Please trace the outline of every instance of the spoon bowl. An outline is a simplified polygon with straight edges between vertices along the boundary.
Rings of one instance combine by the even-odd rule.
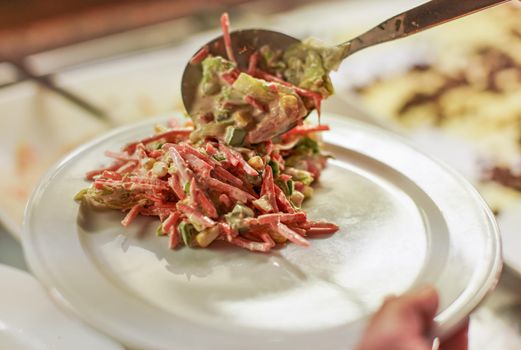
[[[285,34],[274,31],[259,29],[250,29],[246,30],[241,30],[230,32],[232,46],[239,69],[247,69],[250,56],[263,46],[268,45],[275,50],[284,50],[292,45],[300,43],[300,40]],[[199,84],[202,78],[202,68],[200,63],[193,64],[191,60],[185,68],[182,79],[182,99],[187,112],[191,115]],[[206,48],[209,54],[216,56],[227,57],[223,35],[212,40],[203,46],[202,50]],[[196,53],[192,58],[197,57]]]

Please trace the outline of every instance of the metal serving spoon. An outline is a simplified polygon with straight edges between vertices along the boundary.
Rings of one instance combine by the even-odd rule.
[[[343,59],[365,48],[378,44],[409,36],[444,23],[505,2],[510,0],[433,0],[389,19],[358,37],[339,45],[343,50]],[[274,50],[284,50],[292,45],[300,43],[300,40],[279,32],[259,29],[249,29],[230,32],[232,45],[239,68],[247,68],[249,57],[261,47],[268,44]],[[188,113],[191,113],[197,93],[199,83],[202,77],[201,65],[188,63],[183,74],[181,87],[183,102]],[[219,36],[202,47],[208,47],[210,55],[227,57],[223,37]]]

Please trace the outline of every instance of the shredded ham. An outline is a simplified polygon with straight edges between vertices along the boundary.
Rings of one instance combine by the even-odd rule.
[[[225,49],[229,60],[235,63],[237,62],[235,58],[234,52],[232,46],[231,38],[229,28],[230,28],[230,24],[229,17],[228,13],[224,13],[221,17],[221,26],[225,45]]]
[[[122,226],[126,227],[130,225],[134,219],[138,216],[141,209],[142,205],[138,204],[133,207],[132,208],[121,222]]]
[[[218,228],[218,240],[224,240],[239,247],[258,252],[269,252],[276,244],[275,234],[303,247],[310,246],[305,237],[332,234],[338,231],[338,227],[332,223],[309,220],[303,211],[295,208],[276,182],[272,167],[267,165],[260,171],[253,169],[240,151],[221,142],[207,142],[202,148],[191,143],[187,135],[180,135],[177,126],[174,132],[162,132],[160,137],[151,137],[125,147],[120,153],[107,151],[105,155],[113,159],[114,164],[87,173],[87,178],[93,182],[93,188],[101,192],[100,197],[120,191],[128,193],[125,198],[133,205],[122,203],[122,209],[128,211],[121,224],[128,227],[139,215],[160,217],[161,222],[160,233],[169,237],[169,247],[174,249],[183,243],[179,229],[180,222],[192,223],[201,229]],[[280,152],[289,152],[283,145],[267,142],[261,147],[264,153],[258,155],[268,164],[269,160],[276,162],[281,170],[285,169],[285,161]],[[226,218],[237,204],[249,207],[255,216],[243,218],[241,233],[231,227]],[[285,138],[298,139],[313,133],[328,130],[327,125],[313,126],[300,126],[285,134]],[[143,144],[169,136],[176,135],[177,143],[172,142],[164,143],[160,149]],[[285,183],[292,180],[291,174],[279,173],[276,179]],[[307,171],[320,172],[321,168],[313,164]],[[294,188],[301,191],[304,185],[296,181]],[[156,174],[154,164],[162,164]],[[257,186],[249,182],[258,177]]]
[[[195,54],[190,61],[190,62],[192,65],[196,65],[202,62],[209,54],[209,50],[208,46],[205,46]]]

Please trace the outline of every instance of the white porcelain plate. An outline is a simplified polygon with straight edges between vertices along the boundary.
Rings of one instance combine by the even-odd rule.
[[[30,267],[46,286],[59,292],[75,311],[89,323],[133,348],[190,350],[209,349],[347,349],[355,343],[365,320],[378,308],[385,296],[404,292],[425,284],[433,284],[441,292],[441,307],[436,318],[438,335],[444,336],[460,323],[495,285],[501,267],[500,244],[496,224],[489,210],[477,193],[464,179],[414,149],[392,134],[344,117],[328,114],[322,117],[333,129],[323,136],[327,149],[334,155],[317,188],[315,197],[306,204],[310,217],[327,219],[337,223],[342,229],[331,237],[313,240],[311,249],[288,245],[269,254],[255,254],[222,244],[205,250],[195,249],[168,250],[166,239],[154,235],[157,221],[142,218],[127,230],[120,226],[122,213],[111,211],[94,211],[81,207],[72,200],[75,193],[89,184],[83,179],[85,172],[107,161],[103,157],[104,150],[118,150],[124,143],[149,135],[156,120],[117,130],[76,150],[48,173],[32,196],[26,214],[23,242]]]

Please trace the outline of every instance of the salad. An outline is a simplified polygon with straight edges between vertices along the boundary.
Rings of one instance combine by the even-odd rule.
[[[92,181],[91,186],[79,192],[74,199],[97,207],[121,210],[127,213],[121,224],[128,227],[138,215],[159,217],[160,223],[156,231],[159,236],[168,236],[170,249],[181,245],[204,248],[219,239],[251,251],[268,252],[278,244],[289,242],[305,247],[309,246],[308,237],[331,234],[339,230],[335,224],[323,221],[310,220],[302,209],[303,201],[313,195],[313,184],[318,181],[329,157],[321,151],[317,133],[328,130],[328,126],[303,124],[303,119],[312,108],[319,108],[321,100],[333,93],[328,74],[330,66],[324,65],[320,51],[310,51],[313,63],[301,56],[303,48],[295,47],[284,53],[275,53],[264,47],[253,57],[248,71],[240,71],[233,60],[233,51],[228,50],[229,60],[221,57],[198,57],[204,73],[200,86],[200,108],[191,121],[182,126],[173,122],[167,126],[157,126],[155,135],[127,145],[119,152],[107,151],[106,155],[114,160],[110,166],[91,171],[85,176]],[[230,43],[226,13],[222,18],[226,42]],[[294,56],[288,53],[296,50]]]
[[[227,58],[211,55],[207,46],[192,58],[191,64],[201,65],[202,77],[191,114],[195,125],[195,130],[191,137],[192,141],[197,142],[209,137],[220,139],[232,146],[256,144],[270,139],[300,124],[313,109],[320,111],[321,101],[334,93],[329,73],[337,68],[342,60],[343,49],[336,47],[323,47],[310,40],[291,46],[285,51],[273,50],[268,46],[264,46],[250,56],[248,67],[244,70],[238,66],[231,45],[228,17],[225,13],[221,19]]]

